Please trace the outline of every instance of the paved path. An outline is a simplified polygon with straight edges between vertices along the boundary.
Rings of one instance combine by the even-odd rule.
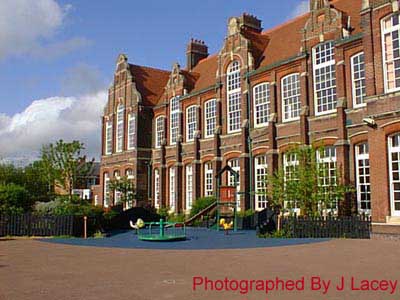
[[[400,299],[400,286],[394,296],[386,292],[352,292],[348,290],[341,292],[330,290],[325,296],[319,291],[310,291],[308,284],[311,276],[320,276],[324,279],[337,281],[343,274],[347,279],[354,275],[357,280],[366,279],[400,279],[400,243],[396,241],[368,240],[333,240],[325,242],[281,247],[220,250],[199,250],[187,251],[108,248],[77,246],[19,239],[7,241],[0,240],[0,299],[13,300],[61,300],[66,299],[103,300],[155,300],[162,299],[193,300],[208,299],[212,300],[285,299]],[[227,276],[233,279],[273,279],[277,277],[284,279],[298,279],[304,276],[307,285],[304,292],[274,292],[267,295],[262,292],[253,292],[247,295],[242,295],[237,292],[218,292],[192,291],[192,281],[194,276],[206,276],[212,279],[223,279]]]

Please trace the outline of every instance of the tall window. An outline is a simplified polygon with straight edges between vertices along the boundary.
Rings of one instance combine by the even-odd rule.
[[[366,95],[366,87],[365,70],[364,53],[362,52],[355,55],[351,58],[352,81],[353,101],[353,106],[355,107],[364,106],[364,99]]]
[[[298,181],[298,177],[296,173],[299,163],[298,158],[296,153],[285,153],[283,157],[284,175],[285,181],[285,185]],[[288,209],[294,210],[298,209],[298,203],[297,199],[293,197],[293,199],[289,199],[289,201],[285,204]]]
[[[186,115],[186,141],[193,141],[194,139],[194,134],[197,129],[197,110],[196,106],[191,106],[187,108]]]
[[[104,193],[103,197],[104,201],[104,207],[109,207],[110,203],[110,180],[109,175],[108,173],[104,173],[104,189],[103,193]]]
[[[300,86],[300,78],[299,74],[292,74],[282,78],[282,96],[283,118],[284,121],[288,121],[297,120],[300,115],[301,106],[300,93],[301,93]]]
[[[161,116],[156,118],[156,140],[155,142],[156,148],[160,148],[162,144],[162,142],[165,137],[165,121],[164,116]]]
[[[170,101],[170,143],[171,145],[176,144],[179,132],[179,120],[180,116],[179,101],[179,97],[173,97]]]
[[[236,200],[237,210],[239,211],[241,210],[240,203],[240,195],[238,194],[240,191],[240,168],[239,159],[233,159],[229,161],[228,164],[233,170],[239,174],[239,176],[237,184],[237,193]],[[234,186],[235,180],[233,175],[231,173],[228,177],[228,185],[230,186]]]
[[[389,160],[390,182],[391,207],[391,216],[400,216],[400,134],[397,134],[388,138],[389,154]]]
[[[105,146],[106,147],[105,152],[106,155],[110,155],[112,153],[113,141],[113,132],[112,134],[113,128],[112,123],[111,121],[107,121],[106,123],[105,136],[106,134],[105,141],[106,141]]]
[[[216,125],[216,99],[212,99],[205,102],[205,138],[208,138],[213,136]]]
[[[136,115],[132,113],[128,115],[128,149],[130,150],[135,148],[136,144]]]
[[[126,178],[131,180],[134,179],[134,174],[132,169],[127,169],[125,173],[125,175],[128,177]]]
[[[119,204],[121,201],[121,192],[119,190],[115,190],[114,193],[114,205]],[[120,173],[119,171],[115,171],[114,174],[114,179],[116,180],[120,180],[121,176],[120,178]]]
[[[158,169],[155,169],[154,178],[154,204],[156,208],[159,208],[160,206],[160,182],[161,184],[160,178],[160,174]]]
[[[254,87],[253,91],[254,105],[254,115],[255,127],[258,127],[268,125],[268,119],[270,112],[270,84],[268,83],[262,83]]]
[[[319,185],[324,191],[324,193],[329,194],[330,191],[329,188],[336,185],[337,183],[336,154],[336,150],[334,146],[329,146],[317,152],[317,161],[320,166],[321,171],[319,175]],[[327,209],[334,209],[334,210],[338,208],[338,203],[336,199],[332,203],[328,203]]]
[[[399,15],[395,14],[383,20],[382,28],[382,32],[384,52],[383,54],[384,68],[385,90],[388,92],[397,91],[400,87],[400,49],[399,34],[400,32]]]
[[[186,166],[186,211],[191,210],[193,201],[193,169],[191,164]]]
[[[371,209],[371,203],[370,180],[370,171],[369,154],[369,150],[368,143],[363,143],[355,146],[356,173],[357,193],[358,207],[360,212],[369,212]]]
[[[204,196],[212,196],[213,194],[213,169],[212,164],[213,163],[209,162],[204,165]]]
[[[228,115],[228,133],[240,131],[241,121],[241,85],[240,68],[240,64],[238,61],[234,61],[228,66],[227,77],[227,87],[228,111],[227,109]]]
[[[322,44],[313,49],[314,77],[314,86],[316,114],[325,114],[334,112],[336,108],[337,103],[336,90],[336,75],[334,53],[334,46],[333,42],[328,42],[323,44]]]
[[[170,192],[169,193],[169,205],[170,211],[171,211],[175,212],[176,196],[176,179],[175,168],[173,167],[171,167],[169,171],[169,188]]]
[[[266,194],[267,182],[267,164],[266,157],[267,156],[263,155],[255,158],[255,177],[256,181],[255,190],[256,193],[255,198],[255,205],[257,211],[262,210],[266,208],[268,203]]]
[[[124,110],[125,112],[124,106],[120,104],[117,109],[117,131],[116,135],[117,137],[116,152],[121,152],[123,151],[124,137]]]

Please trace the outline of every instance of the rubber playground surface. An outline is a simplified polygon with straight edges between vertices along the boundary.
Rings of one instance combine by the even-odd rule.
[[[117,248],[153,249],[176,250],[202,250],[225,249],[234,249],[261,248],[287,246],[306,244],[328,241],[328,239],[270,239],[258,238],[255,231],[238,231],[236,232],[230,231],[227,236],[223,231],[219,231],[202,228],[187,228],[187,239],[184,241],[162,242],[148,241],[141,241],[133,230],[122,232],[117,232],[106,238],[90,238],[86,239],[78,238],[69,238],[61,239],[57,238],[51,239],[42,239],[43,242],[57,243],[80,246],[108,247]]]

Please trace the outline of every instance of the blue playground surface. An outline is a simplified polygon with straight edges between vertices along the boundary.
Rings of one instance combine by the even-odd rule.
[[[329,241],[329,239],[298,239],[258,238],[255,231],[247,231],[229,232],[229,235],[225,235],[223,231],[219,231],[202,228],[186,228],[187,240],[183,241],[169,242],[157,242],[141,241],[133,230],[114,232],[111,236],[104,238],[90,238],[86,239],[80,238],[63,238],[41,239],[41,241],[46,242],[63,244],[81,246],[105,247],[120,248],[143,249],[179,250],[235,249],[260,248],[299,245]]]

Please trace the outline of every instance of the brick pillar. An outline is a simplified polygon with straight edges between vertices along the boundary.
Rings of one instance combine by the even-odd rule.
[[[213,175],[214,195],[218,194],[217,193],[217,181],[215,177],[222,167],[222,160],[220,147],[221,143],[221,139],[220,135],[222,134],[222,101],[221,103],[222,95],[222,85],[220,85],[216,92],[218,96],[216,102],[216,127],[213,140],[214,158],[212,162],[213,171]]]
[[[308,132],[309,134],[308,118],[309,114],[308,89],[308,77],[309,75],[307,71],[307,60],[302,61],[302,71],[303,71],[300,76],[301,99],[300,125],[300,140],[301,144],[305,145],[309,144],[309,137]]]
[[[376,95],[375,68],[375,64],[374,51],[373,47],[374,45],[373,41],[372,22],[372,10],[368,4],[361,12],[361,25],[363,33],[363,43],[365,63],[366,88],[366,95],[367,97],[371,96]]]
[[[166,158],[165,160],[166,154],[166,150],[165,148],[166,140],[165,138],[162,142],[161,149],[161,158],[160,179],[160,207],[164,207],[168,206],[167,199],[168,199],[167,190],[167,179],[168,181],[167,173]]]
[[[200,141],[201,131],[199,130],[195,133],[195,137],[193,145],[194,155],[194,160],[192,165],[193,171],[192,169],[193,175],[193,202],[198,198],[201,196],[201,188],[202,184],[201,175],[201,170],[202,166],[200,156]]]
[[[277,169],[278,171],[278,162],[279,160],[276,139],[277,131],[276,133],[277,111],[278,108],[277,103],[277,97],[276,82],[272,82],[270,86],[270,110],[271,114],[269,118],[268,135],[268,146],[269,150],[267,152],[268,174],[271,177]]]

